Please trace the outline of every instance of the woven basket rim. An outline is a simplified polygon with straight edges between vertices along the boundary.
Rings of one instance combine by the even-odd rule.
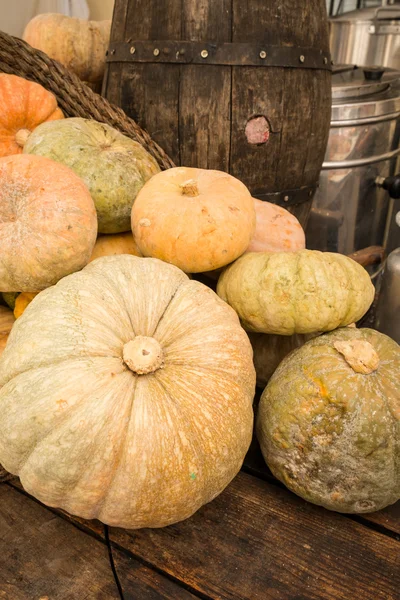
[[[102,96],[96,93],[63,65],[40,50],[35,49],[23,40],[0,30],[0,72],[17,75],[40,84],[55,95],[59,106],[67,117],[80,117],[93,119],[110,125],[140,144],[154,157],[161,169],[167,169],[175,166],[174,162],[166,153],[151,137],[148,132],[143,129],[120,108],[113,105]]]

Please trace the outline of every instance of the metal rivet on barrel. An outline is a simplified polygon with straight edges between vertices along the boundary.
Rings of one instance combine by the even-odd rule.
[[[116,49],[112,49],[111,52],[112,55],[114,55],[116,51],[114,50]]]
[[[204,48],[201,52],[201,57],[204,59],[208,57],[208,51],[205,49]]]
[[[160,50],[157,48],[155,48],[153,52],[153,53],[154,56],[158,56],[160,54]]]
[[[130,49],[130,53],[133,54],[134,54],[136,50],[134,46],[133,45]]]
[[[289,200],[289,196],[285,195],[287,196],[283,196],[285,197],[283,198],[285,202],[288,202]]]
[[[304,55],[300,55],[299,59],[301,63],[304,63],[305,61],[305,57]]]
[[[263,50],[261,51],[260,51],[259,55],[261,59],[265,59],[267,55],[265,51]]]
[[[327,56],[326,58],[325,56],[323,60],[324,64],[327,64],[328,62]]]

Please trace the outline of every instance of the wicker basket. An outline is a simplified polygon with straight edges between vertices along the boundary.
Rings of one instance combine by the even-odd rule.
[[[76,76],[56,61],[50,58],[44,53],[33,48],[21,39],[0,32],[0,72],[17,75],[40,84],[56,96],[59,105],[66,117],[80,117],[92,119],[108,124],[142,145],[157,161],[161,169],[166,169],[174,166],[173,162],[161,148],[153,141],[148,133],[142,129],[119,108],[113,106],[104,98],[94,92]]]
[[[51,59],[44,53],[34,49],[24,41],[0,31],[0,72],[17,75],[40,84],[56,96],[59,105],[66,117],[80,117],[92,119],[108,124],[142,145],[157,161],[161,169],[166,169],[174,166],[173,162],[161,148],[153,141],[148,133],[142,129],[119,108],[113,106],[105,99],[94,92],[77,77],[56,61]],[[12,476],[0,466],[0,483],[12,478]]]

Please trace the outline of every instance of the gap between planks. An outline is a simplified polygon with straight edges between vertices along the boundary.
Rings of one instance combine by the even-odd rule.
[[[51,512],[57,517],[61,518],[75,528],[93,538],[97,541],[101,543],[107,548],[107,543],[104,531],[104,526],[101,522],[95,521],[87,521],[78,517],[73,516],[62,510],[45,505],[34,497],[27,493],[23,488],[19,480],[15,479],[7,482],[4,485],[8,486],[35,503]],[[175,577],[168,572],[161,569],[147,560],[121,545],[110,537],[109,541],[111,548],[120,552],[127,557],[136,561],[145,567],[148,568],[176,584],[183,589],[201,600],[216,600],[208,595],[203,593],[187,584],[185,581]],[[113,556],[118,577],[120,581],[124,595],[126,595],[126,587],[121,580],[116,557]]]

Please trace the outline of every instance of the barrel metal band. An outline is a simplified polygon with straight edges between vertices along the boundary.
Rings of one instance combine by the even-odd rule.
[[[125,42],[111,43],[106,54],[106,62],[154,63],[181,64],[206,64],[226,66],[256,66],[331,70],[331,61],[329,53],[313,48],[303,48],[292,46],[274,46],[250,43],[222,43],[179,41],[148,41],[141,40]]]
[[[311,201],[318,187],[318,182],[316,184],[299,188],[275,192],[263,193],[265,192],[257,193],[257,191],[253,191],[252,194],[255,198],[273,203],[285,207],[296,205]]]

